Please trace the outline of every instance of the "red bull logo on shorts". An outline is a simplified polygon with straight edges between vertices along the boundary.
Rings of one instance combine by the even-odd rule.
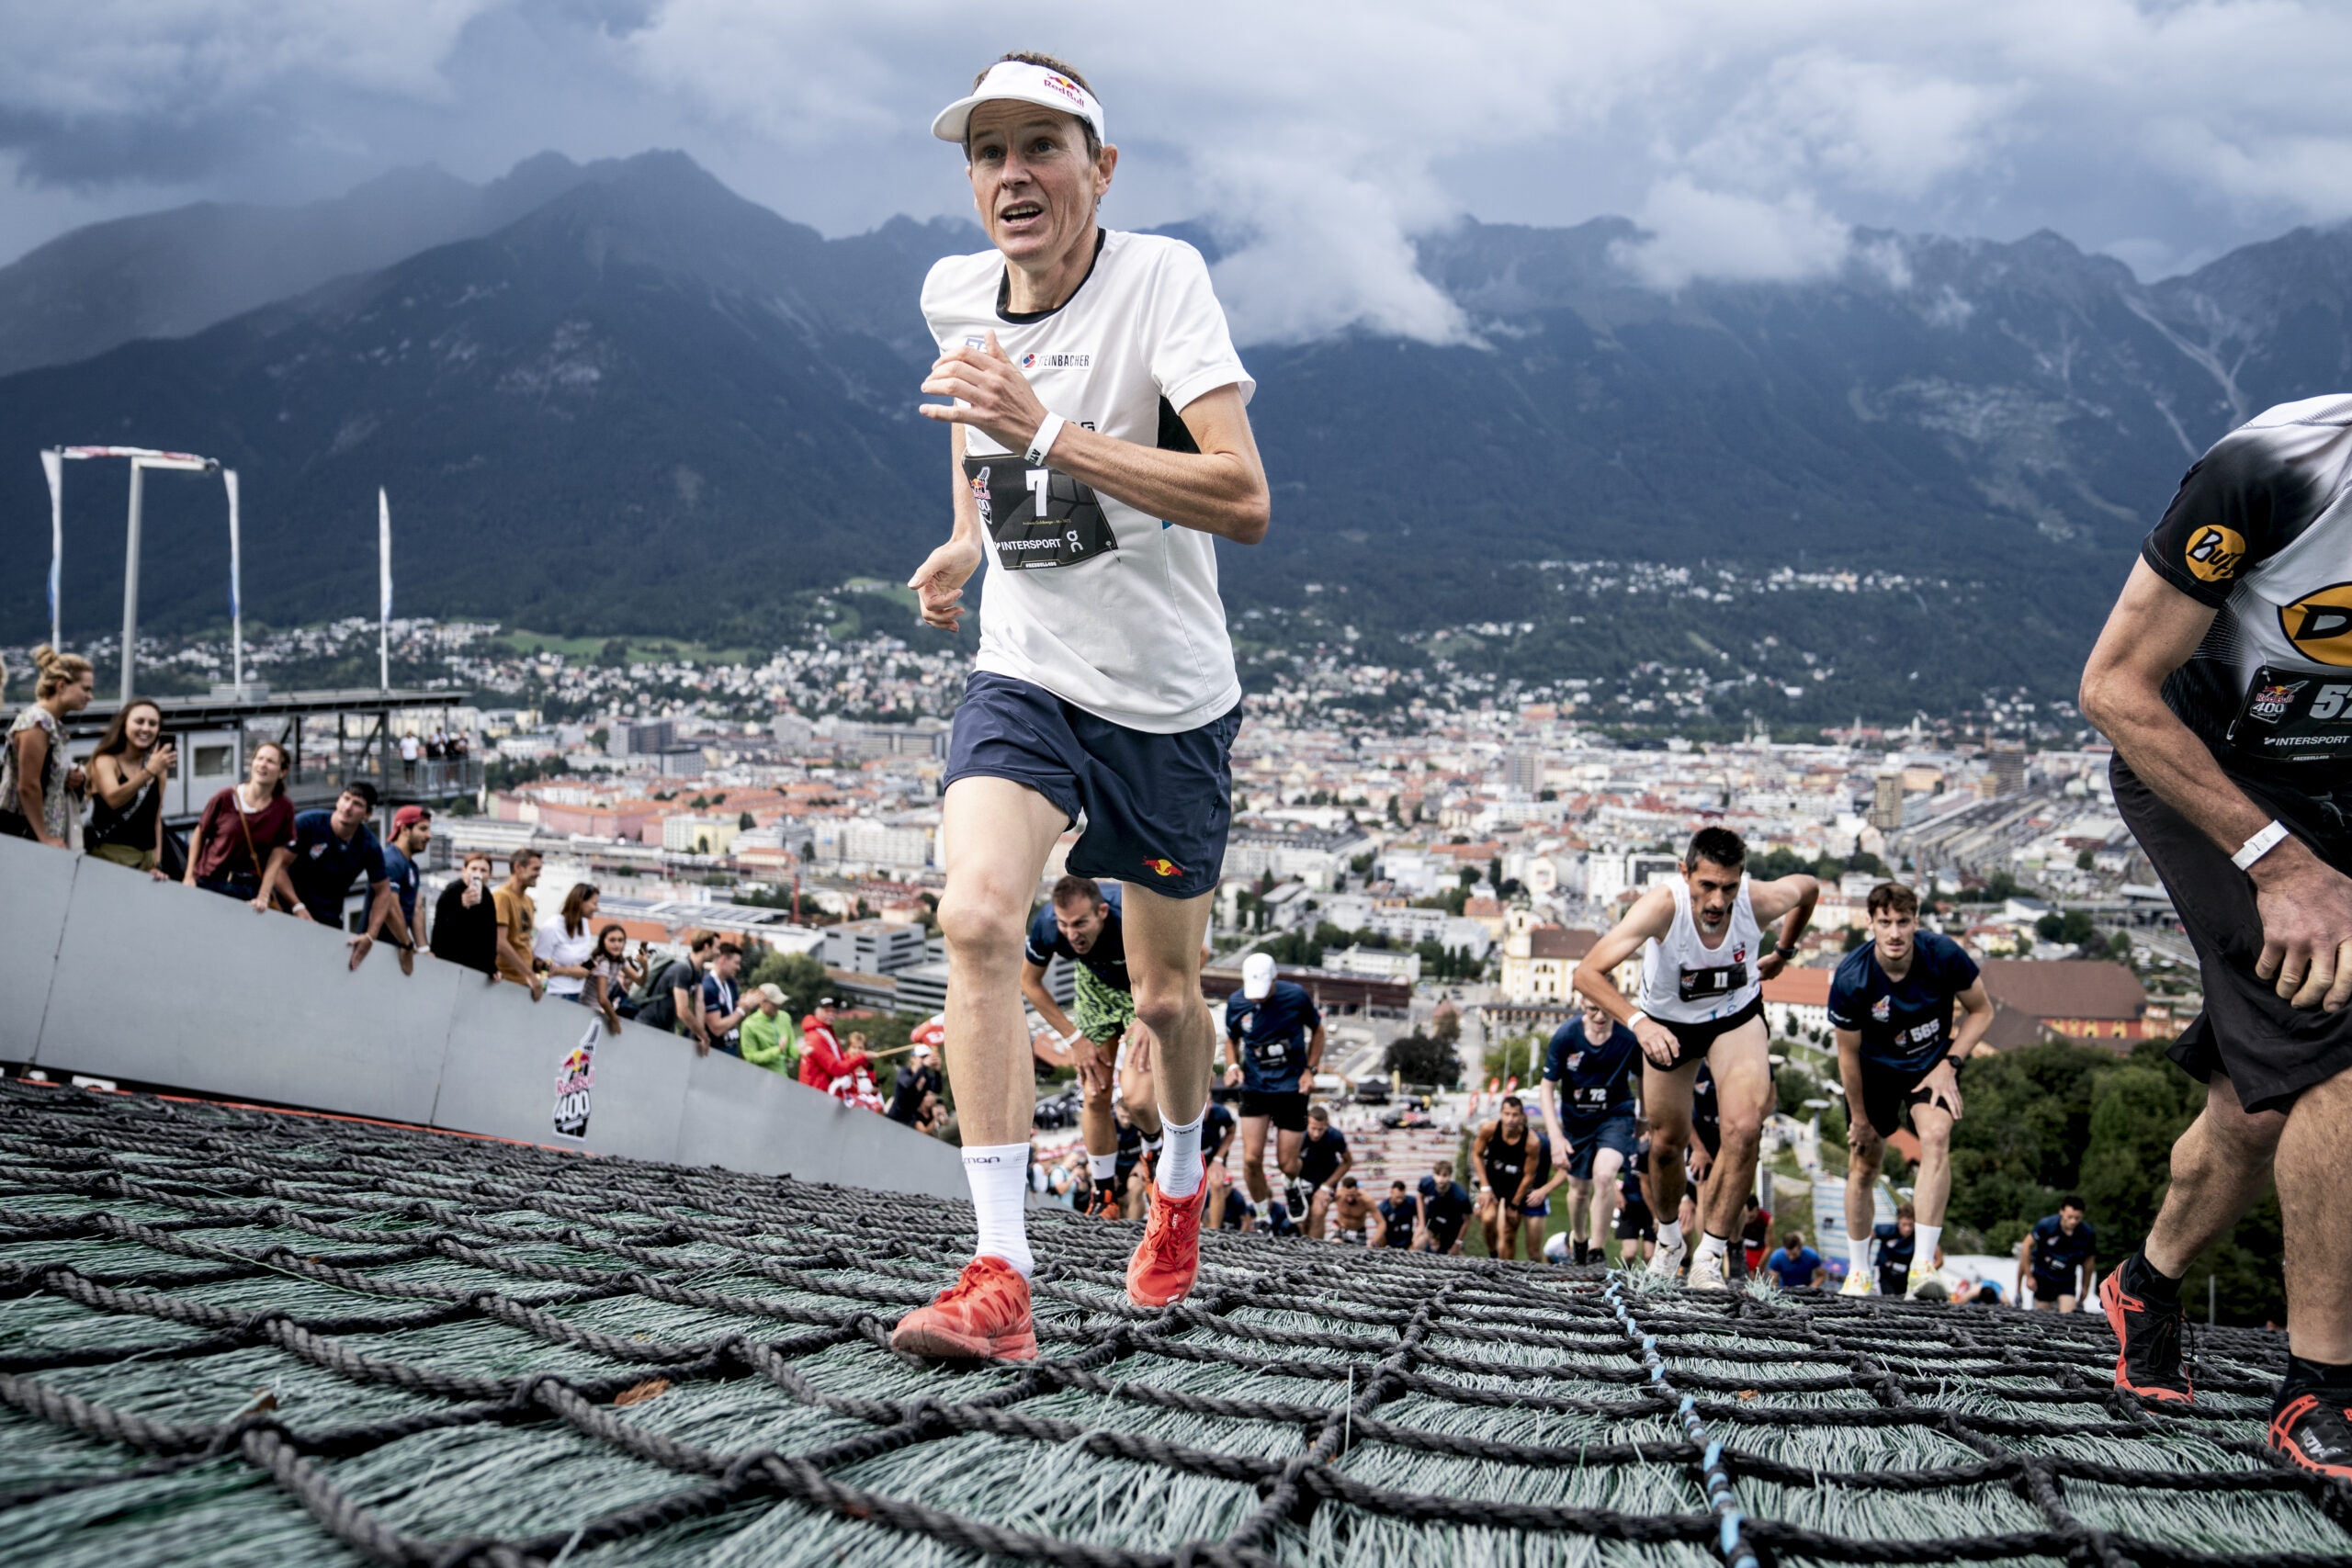
[[[1165,858],[1152,858],[1144,861],[1143,864],[1156,875],[1165,878],[1183,875],[1182,868]]]

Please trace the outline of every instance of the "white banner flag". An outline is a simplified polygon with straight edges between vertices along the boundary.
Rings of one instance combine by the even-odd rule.
[[[52,556],[48,580],[48,593],[51,620],[51,642],[53,646],[62,645],[61,597],[62,526],[62,453],[53,449],[43,449],[40,454],[51,500],[52,529]]]
[[[393,596],[391,558],[391,531],[388,496],[385,491],[379,487],[379,570],[380,597],[379,618],[388,623],[392,611]]]
[[[230,596],[232,622],[241,618],[241,588],[240,502],[238,476],[235,470],[224,468],[222,474],[228,501],[231,566]]]

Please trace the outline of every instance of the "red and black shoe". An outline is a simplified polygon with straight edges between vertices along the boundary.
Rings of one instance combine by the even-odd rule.
[[[1093,1199],[1086,1212],[1090,1217],[1107,1220],[1117,1220],[1125,1217],[1120,1199],[1114,1181],[1103,1180],[1095,1183]]]
[[[2352,1483],[2352,1408],[2347,1408],[2345,1393],[2324,1391],[2320,1393],[2304,1393],[2290,1401],[2272,1417],[2267,1432],[2267,1447],[2301,1469]]]
[[[2148,1400],[2191,1404],[2195,1395],[2181,1356],[2184,1315],[2177,1301],[2166,1303],[2146,1293],[2132,1293],[2123,1287],[2124,1268],[2109,1272],[2098,1288],[2107,1320],[2120,1346],[2115,1371],[2115,1385]]]

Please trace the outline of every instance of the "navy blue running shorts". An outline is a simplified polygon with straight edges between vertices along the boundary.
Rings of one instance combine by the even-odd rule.
[[[1193,730],[1168,735],[1138,731],[1103,720],[1032,683],[986,671],[973,672],[955,717],[944,785],[968,776],[1001,777],[1035,789],[1085,828],[1067,860],[1070,874],[1114,880],[1178,899],[1206,894],[1217,885],[1231,818],[1230,749],[1242,719],[1240,704],[1217,719]]]
[[[1568,1173],[1573,1179],[1583,1181],[1591,1179],[1597,1155],[1603,1148],[1614,1149],[1621,1155],[1623,1163],[1630,1166],[1636,1150],[1635,1118],[1628,1111],[1586,1119],[1564,1118],[1562,1129],[1569,1143]]]

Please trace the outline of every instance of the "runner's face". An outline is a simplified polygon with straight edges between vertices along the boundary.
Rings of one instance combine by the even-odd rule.
[[[1883,963],[1898,964],[1906,961],[1912,953],[1917,931],[1917,917],[1913,912],[1884,908],[1872,916],[1871,923],[1879,958]]]
[[[1089,952],[1103,929],[1107,914],[1107,904],[1056,906],[1055,915],[1057,927],[1075,951],[1081,954]]]
[[[1523,1108],[1505,1105],[1501,1110],[1499,1120],[1501,1132],[1509,1141],[1517,1142],[1523,1134],[1526,1124]]]
[[[1911,1218],[1903,1217],[1896,1220],[1899,1235],[1907,1238],[1914,1234],[1915,1223]]]
[[[1739,867],[1727,868],[1702,859],[1685,871],[1686,882],[1690,891],[1694,919],[1702,930],[1711,934],[1724,928],[1743,875]]]
[[[1583,1010],[1583,1021],[1588,1039],[1595,1043],[1605,1041],[1611,1030],[1613,1021],[1606,1011],[1597,1004],[1588,1002]]]
[[[1097,159],[1088,159],[1084,129],[1079,118],[1015,100],[991,100],[974,108],[968,130],[968,169],[977,209],[991,243],[1010,260],[1035,266],[1051,265],[1081,242],[1108,183],[1116,152],[1106,146]]]

